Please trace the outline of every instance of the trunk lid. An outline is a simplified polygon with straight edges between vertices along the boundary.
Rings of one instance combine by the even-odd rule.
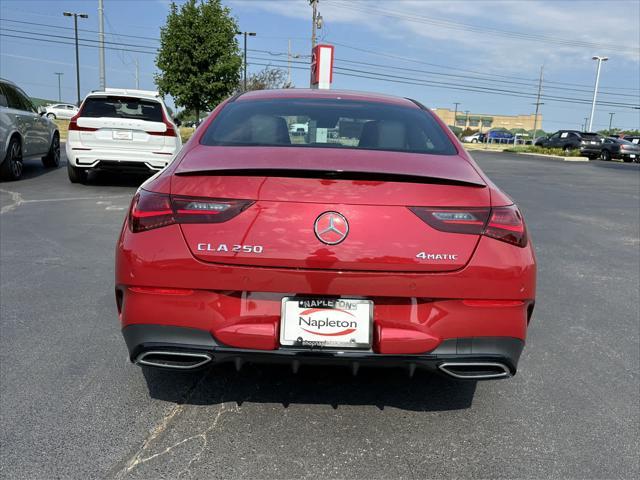
[[[201,261],[234,265],[290,268],[373,271],[439,272],[459,270],[470,260],[480,235],[450,233],[437,230],[428,225],[408,208],[413,206],[486,208],[490,203],[489,190],[480,176],[470,164],[460,157],[372,151],[341,151],[337,149],[312,148],[196,147],[178,167],[172,180],[171,192],[174,196],[253,200],[254,204],[227,222],[208,224],[181,224],[183,235],[193,255]],[[338,244],[324,244],[316,234],[330,225],[315,224],[325,212],[337,212],[346,219],[349,227],[339,222],[338,229],[347,236]]]

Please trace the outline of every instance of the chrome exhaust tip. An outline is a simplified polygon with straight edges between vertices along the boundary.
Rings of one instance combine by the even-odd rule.
[[[452,377],[459,379],[490,379],[507,378],[513,376],[510,370],[505,364],[494,362],[446,362],[437,366],[441,371]]]
[[[142,353],[136,358],[135,363],[141,365],[174,369],[185,370],[195,369],[204,365],[212,361],[213,357],[206,353],[183,352],[175,351],[146,351]]]

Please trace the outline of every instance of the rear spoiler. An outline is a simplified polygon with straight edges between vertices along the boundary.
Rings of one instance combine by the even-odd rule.
[[[260,168],[237,168],[233,169],[213,169],[187,170],[175,172],[177,176],[230,176],[253,177],[274,177],[289,178],[322,179],[343,180],[391,182],[435,184],[483,188],[485,184],[431,176],[392,173],[336,170],[304,169]]]

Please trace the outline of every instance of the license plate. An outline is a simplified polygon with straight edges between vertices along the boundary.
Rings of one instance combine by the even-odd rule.
[[[631,158],[636,158],[636,155],[635,154],[631,154],[630,157]]]
[[[371,350],[373,310],[373,302],[369,300],[340,298],[334,299],[327,299],[292,297],[286,297],[282,299],[280,340],[280,344],[284,346],[356,349]]]
[[[132,131],[128,130],[114,130],[113,133],[113,139],[120,140],[132,140]]]

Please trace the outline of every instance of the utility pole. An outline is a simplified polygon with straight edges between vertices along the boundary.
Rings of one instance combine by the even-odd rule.
[[[312,29],[311,42],[312,50],[316,45],[316,38],[317,16],[317,5],[319,1],[320,0],[309,0],[312,7]]]
[[[104,37],[104,11],[103,0],[98,0],[98,14],[99,36],[99,86],[100,90],[104,91],[106,87],[105,64]]]
[[[56,74],[58,78],[58,101],[61,102],[61,77],[63,74],[63,72],[54,72],[55,76]]]
[[[537,94],[537,98],[535,104],[536,109],[535,110],[533,134],[532,145],[535,145],[536,140],[537,136],[537,127],[539,110],[539,106],[543,104],[540,100],[542,91],[543,73],[544,65],[542,65],[540,71],[538,90]]]
[[[137,57],[134,59],[135,65],[135,81],[136,89],[139,89],[139,61]]]
[[[256,36],[256,32],[239,32],[238,30],[237,34],[242,34],[244,37],[244,69],[243,86],[243,90],[246,91],[247,89],[247,37],[250,36]]]
[[[70,17],[74,17],[75,44],[76,62],[76,71],[77,93],[77,106],[80,106],[81,101],[80,98],[80,79],[79,56],[78,34],[78,30],[77,21],[78,17],[88,19],[88,15],[83,13],[63,12],[63,16]]]
[[[587,125],[589,121],[589,117],[585,117],[584,120],[584,124],[583,131],[587,132]]]
[[[593,122],[593,118],[595,113],[595,109],[598,89],[601,66],[602,62],[607,61],[609,57],[601,56],[593,56],[591,60],[597,60],[597,70],[593,96],[591,114],[589,118],[589,132],[593,131],[592,130]]]
[[[609,135],[611,135],[612,123],[612,119],[615,114],[615,112],[609,112],[610,119],[609,124]]]
[[[454,112],[454,120],[453,125],[456,126],[457,116],[458,106],[462,103],[458,102],[454,102],[455,109]]]

